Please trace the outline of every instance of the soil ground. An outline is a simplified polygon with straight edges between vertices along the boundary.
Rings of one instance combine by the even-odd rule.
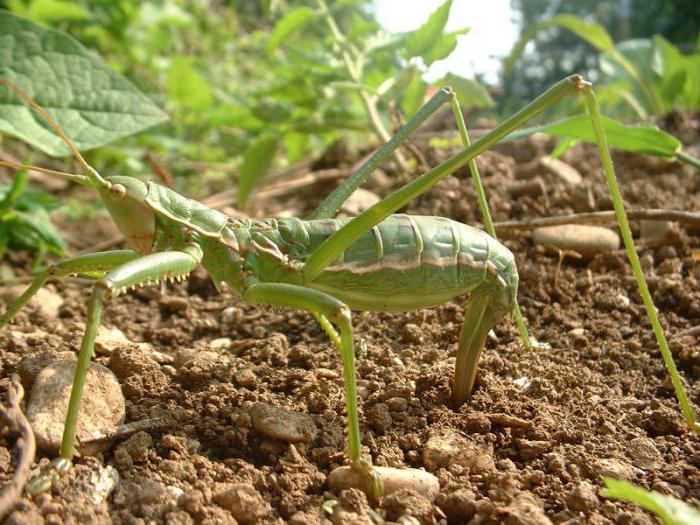
[[[95,359],[118,373],[127,402],[126,421],[159,420],[143,432],[121,437],[97,457],[84,457],[44,495],[23,498],[6,523],[220,523],[253,522],[258,515],[261,523],[323,523],[331,517],[323,509],[324,502],[337,499],[356,521],[335,516],[335,522],[376,523],[381,519],[406,523],[654,523],[652,516],[632,506],[599,497],[602,474],[622,478],[696,504],[700,501],[700,437],[686,431],[623,250],[580,261],[567,257],[556,280],[557,255],[533,244],[530,232],[504,238],[516,256],[520,275],[519,301],[533,336],[550,347],[524,351],[513,320],[500,322],[482,357],[477,387],[469,403],[454,411],[449,402],[455,347],[464,313],[464,296],[435,309],[401,313],[355,313],[354,324],[359,344],[358,366],[363,444],[375,465],[427,468],[440,479],[440,493],[434,504],[412,492],[371,504],[356,490],[333,495],[327,485],[328,472],[345,462],[341,357],[312,317],[302,312],[250,307],[226,293],[217,294],[205,274],[198,272],[186,283],[136,291],[109,302],[102,324],[120,328],[131,341],[151,343],[156,354],[129,348]],[[612,208],[594,148],[581,145],[563,156],[585,179],[575,187],[537,167],[536,160],[552,146],[547,140],[533,139],[487,152],[478,161],[496,221]],[[691,251],[700,247],[700,231],[674,225],[657,242],[632,223],[652,292],[667,334],[673,336],[700,324],[700,265],[696,266]],[[84,283],[66,282],[47,286],[66,300],[57,318],[45,318],[32,306],[23,310],[10,330],[0,331],[0,378],[19,370],[23,359],[78,349],[89,289]],[[619,152],[614,158],[628,207],[700,210],[700,177],[686,166]],[[463,169],[411,204],[407,212],[447,216],[471,225],[481,223],[468,172]],[[250,411],[257,402],[310,416],[319,433],[312,441],[292,444],[264,436],[252,426]],[[672,338],[672,349],[694,405],[700,406],[700,357],[695,336]],[[303,213],[333,186],[319,187],[266,204],[260,214]],[[117,470],[120,482],[106,499],[93,502],[95,478],[104,464]],[[16,464],[12,437],[0,438],[0,483],[7,482]],[[94,221],[82,230],[76,249],[92,246],[112,234]],[[698,144],[697,120],[687,117],[672,123],[673,130]],[[518,194],[518,183],[540,175],[545,193]],[[220,494],[242,482],[249,491],[235,505]],[[394,176],[376,177],[371,188],[384,195],[397,182]],[[450,152],[421,148],[427,165],[435,165]],[[448,458],[436,462],[428,457],[436,444],[444,446]]]

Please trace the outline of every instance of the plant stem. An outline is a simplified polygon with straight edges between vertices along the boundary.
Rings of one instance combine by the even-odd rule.
[[[362,86],[362,68],[352,57],[346,46],[347,40],[338,27],[330,12],[330,11],[324,0],[317,0],[317,4],[321,10],[324,18],[330,29],[333,38],[335,42],[341,49],[341,56],[345,64],[347,70],[351,78],[359,87],[358,91],[370,124],[382,142],[386,143],[391,139],[391,135],[384,126],[377,109],[377,97],[369,93],[367,89]],[[399,167],[404,173],[408,170],[406,161],[398,149],[392,153]]]
[[[675,158],[680,161],[688,164],[700,170],[700,160],[690,155],[679,150],[675,155]]]

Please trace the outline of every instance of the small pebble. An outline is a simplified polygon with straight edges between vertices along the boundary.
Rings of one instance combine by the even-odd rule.
[[[652,470],[660,468],[663,464],[663,460],[661,455],[652,439],[644,437],[633,438],[628,444],[626,451],[631,460],[633,465],[644,470]]]
[[[129,340],[123,332],[117,328],[107,328],[103,326],[99,326],[97,332],[95,343],[95,350],[98,355],[111,355],[118,349],[125,346],[137,346],[146,352],[151,352],[154,348],[148,343],[136,343]]]
[[[441,468],[449,469],[453,465],[457,464],[469,468],[472,473],[484,473],[493,471],[495,467],[492,450],[488,447],[474,443],[456,432],[447,430],[429,437],[423,449],[423,462],[426,468],[433,472]]]
[[[553,175],[557,177],[563,182],[571,186],[575,186],[581,183],[583,179],[579,171],[570,165],[558,159],[553,158],[549,156],[543,156],[538,159],[539,165]]]
[[[358,188],[350,195],[342,205],[340,209],[341,211],[350,216],[354,216],[358,215],[381,200],[379,196],[372,191],[362,188]]]
[[[27,304],[35,308],[41,313],[41,315],[49,319],[55,319],[59,316],[59,311],[64,302],[61,296],[50,290],[45,288],[40,288]],[[7,306],[15,302],[26,290],[27,286],[22,284],[4,288],[0,292],[0,296]]]
[[[384,496],[402,489],[411,489],[430,501],[434,501],[439,492],[440,488],[438,479],[430,473],[423,470],[410,468],[400,469],[389,467],[372,467],[373,471],[383,482]],[[367,477],[349,467],[345,466],[334,469],[328,477],[328,485],[336,492],[351,488],[357,488],[363,490],[367,490]]]
[[[599,459],[594,466],[594,471],[599,475],[603,477],[610,477],[629,481],[633,481],[642,471],[625,462],[617,459]]]
[[[27,416],[33,428],[38,447],[48,452],[57,452],[60,446],[76,363],[75,361],[57,361],[52,363],[38,374],[31,389],[27,405]],[[78,443],[112,430],[124,421],[125,413],[125,401],[118,380],[110,370],[99,364],[91,363],[88,370],[77,428]],[[110,447],[110,442],[96,442],[90,444],[90,451],[104,450]],[[87,453],[86,447],[82,447],[84,453]]]
[[[250,411],[253,426],[256,431],[268,437],[279,440],[293,443],[296,442],[311,442],[315,440],[318,434],[318,430],[312,418],[306,414],[288,411],[260,402],[254,404]]]
[[[226,350],[230,347],[232,342],[231,338],[227,337],[217,338],[212,340],[209,344],[209,350],[216,352],[221,352]]]
[[[617,250],[620,244],[620,238],[616,232],[607,228],[596,226],[571,224],[539,228],[533,230],[533,241],[537,244],[554,247],[563,250],[570,250],[578,253],[585,258],[591,258],[597,254]]]

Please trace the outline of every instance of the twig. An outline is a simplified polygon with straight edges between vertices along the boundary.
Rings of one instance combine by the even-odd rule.
[[[0,492],[0,521],[14,508],[20,498],[29,477],[29,470],[35,458],[36,446],[34,436],[30,425],[26,417],[22,412],[20,404],[24,395],[24,390],[17,375],[13,374],[7,393],[9,408],[0,407],[0,416],[12,432],[20,434],[15,444],[19,452],[19,461],[12,479]]]
[[[585,213],[527,219],[522,221],[507,221],[495,223],[495,229],[502,231],[525,230],[548,226],[571,224],[607,222],[616,221],[614,211],[599,211]],[[696,226],[700,226],[700,213],[665,209],[634,209],[627,211],[628,218],[634,220],[667,221],[672,221]]]
[[[126,437],[141,431],[152,430],[164,428],[171,424],[171,420],[167,418],[149,418],[120,425],[115,428],[93,436],[89,439],[84,439],[80,441],[81,445],[91,444],[96,442],[109,441]]]
[[[695,336],[700,335],[700,325],[688,329],[678,333],[673,336],[672,339],[678,339],[684,337]]]
[[[346,177],[352,173],[352,169],[329,169],[315,171],[296,178],[292,180],[271,186],[262,187],[251,195],[251,201],[254,201],[276,197],[289,193],[301,187],[324,181],[334,180]],[[202,201],[206,206],[214,208],[225,206],[230,204],[236,194],[236,189],[224,191],[213,195],[207,198]]]

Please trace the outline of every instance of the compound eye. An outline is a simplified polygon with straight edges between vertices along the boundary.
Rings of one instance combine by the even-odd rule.
[[[126,187],[121,184],[113,184],[109,190],[112,195],[117,199],[119,199],[123,198],[126,194]]]

